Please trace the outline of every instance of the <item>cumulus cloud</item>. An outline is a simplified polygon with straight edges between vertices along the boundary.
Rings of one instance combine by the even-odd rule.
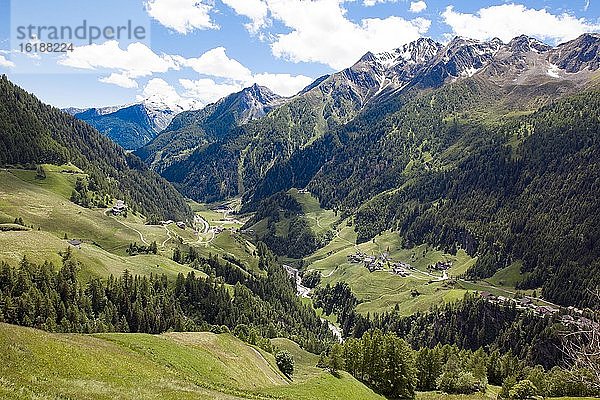
[[[196,99],[205,105],[217,101],[217,100],[242,89],[243,85],[239,83],[218,83],[213,80],[214,79],[202,78],[197,80],[183,79],[179,80],[180,85],[185,89],[184,96]]]
[[[216,29],[219,27],[212,21],[210,13],[213,8],[213,3],[205,0],[147,0],[144,4],[149,15],[165,27],[172,29],[182,34],[186,34],[196,29]]]
[[[283,96],[292,96],[310,84],[315,79],[302,75],[295,76],[288,74],[277,74],[263,73],[261,74],[254,75],[253,79],[254,83],[267,87],[273,91],[273,92]]]
[[[557,43],[573,39],[586,32],[600,31],[600,25],[591,23],[583,19],[579,19],[567,13],[556,15],[551,13],[544,9],[537,10],[520,4],[511,3],[483,8],[473,14],[456,12],[453,6],[448,6],[442,14],[443,21],[452,28],[452,34],[483,40],[487,40],[496,37],[506,42],[519,35],[524,34]]]
[[[15,64],[11,61],[7,59],[2,55],[0,55],[0,67],[10,68],[15,66]]]
[[[99,44],[94,44],[83,46],[75,47],[73,51],[66,54],[58,63],[62,65],[82,69],[99,69],[103,68],[116,70],[121,73],[126,73],[128,78],[134,78],[151,75],[154,73],[164,73],[171,69],[178,69],[179,65],[174,58],[168,55],[158,55],[145,45],[138,42],[129,44],[126,49],[120,49],[118,41],[112,40]]]
[[[252,21],[244,26],[252,33],[256,33],[260,29],[268,24],[267,16],[268,12],[268,7],[266,2],[262,0],[222,0],[223,3],[230,7],[239,15],[245,16]]]
[[[140,101],[147,99],[165,104],[171,109],[175,110],[178,109],[182,109],[186,110],[199,108],[204,105],[198,102],[196,99],[179,95],[179,93],[168,83],[164,80],[159,78],[152,78],[144,87],[142,94],[137,96],[137,100]]]
[[[394,16],[383,19],[375,18],[361,20],[358,24],[346,18],[346,11],[341,4],[342,0],[315,0],[308,2],[300,0],[267,0],[272,18],[279,20],[282,24],[291,29],[291,32],[276,35],[271,46],[274,55],[294,62],[319,62],[330,66],[335,69],[340,69],[351,64],[367,51],[381,51],[391,49],[416,39],[428,31],[431,21],[421,18],[409,20]]]
[[[183,65],[190,67],[200,74],[207,75],[241,81],[247,81],[252,75],[251,71],[235,59],[229,58],[224,47],[217,47],[206,52],[197,58],[191,58],[187,59],[181,58],[180,61]]]
[[[188,66],[201,75],[205,75],[211,77],[222,78],[226,80],[226,84],[211,83],[206,80],[193,81],[185,80],[185,87],[191,92],[198,92],[202,90],[214,93],[222,93],[227,90],[238,90],[244,87],[250,86],[255,83],[268,87],[276,93],[285,96],[289,96],[295,94],[307,85],[312,82],[312,78],[302,75],[279,74],[265,73],[253,74],[250,70],[237,60],[229,57],[226,53],[226,48],[219,47],[203,53],[200,57],[187,59],[180,57],[178,59],[181,65]],[[191,82],[196,82],[193,86]]]
[[[423,11],[427,8],[427,5],[425,1],[413,1],[415,2],[411,2],[410,6],[409,11],[415,13],[419,13]]]
[[[125,74],[112,73],[107,77],[103,77],[99,78],[99,81],[104,83],[113,84],[125,88],[138,88],[138,83],[134,80],[129,77]]]

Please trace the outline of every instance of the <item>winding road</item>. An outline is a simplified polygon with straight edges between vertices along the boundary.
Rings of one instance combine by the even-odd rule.
[[[112,218],[108,213],[111,209],[107,209],[104,213],[107,217],[111,218],[123,226],[134,231],[139,235],[142,242],[146,245],[151,245],[145,239],[140,231],[124,223],[113,216]]]

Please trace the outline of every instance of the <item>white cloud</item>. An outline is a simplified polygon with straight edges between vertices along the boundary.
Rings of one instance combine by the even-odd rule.
[[[258,74],[253,77],[254,82],[267,87],[273,91],[273,92],[283,96],[292,96],[313,82],[314,79],[303,75],[293,76],[289,74],[277,74],[261,73],[263,74]]]
[[[249,18],[252,22],[245,25],[248,30],[252,33],[256,33],[260,29],[268,24],[267,16],[268,10],[267,4],[262,0],[222,0],[222,2],[233,9],[238,14]]]
[[[198,109],[205,105],[200,103],[195,99],[179,95],[177,91],[168,83],[162,79],[158,78],[154,78],[148,81],[141,94],[137,96],[137,101],[142,101],[148,99],[154,103],[162,103],[172,110],[183,110]]]
[[[2,55],[0,55],[0,67],[10,68],[15,66],[15,64],[11,61],[7,59]]]
[[[113,84],[125,88],[138,88],[138,83],[134,80],[129,77],[125,74],[112,73],[107,77],[103,77],[99,78],[99,81],[104,83]]]
[[[419,13],[423,11],[427,8],[427,5],[425,1],[413,1],[415,2],[411,2],[410,6],[409,11],[415,13]]]
[[[587,11],[590,5],[590,0],[586,0],[586,2],[584,6],[584,11]]]
[[[180,79],[179,82],[185,90],[184,95],[189,98],[193,98],[205,105],[217,101],[217,100],[242,89],[243,85],[235,83],[231,83],[220,84],[211,79],[205,78],[196,80]]]
[[[567,13],[556,15],[550,13],[544,9],[537,10],[528,8],[523,5],[511,3],[499,5],[481,9],[474,14],[455,12],[453,6],[448,6],[442,14],[444,22],[452,28],[453,34],[482,40],[486,40],[497,37],[506,42],[513,38],[522,34],[536,37],[543,40],[550,40],[556,43],[571,40],[586,32],[592,32],[600,30],[600,25],[590,23],[583,19],[579,19]]]
[[[75,68],[86,69],[94,69],[103,68],[116,70],[122,73],[127,73],[128,78],[134,78],[151,75],[154,73],[164,73],[171,69],[179,69],[179,65],[174,58],[168,55],[158,55],[145,45],[138,42],[129,44],[125,50],[121,49],[117,41],[112,40],[99,44],[94,44],[76,47],[72,52],[68,52],[65,57],[59,60],[59,64]]]
[[[276,93],[285,96],[293,95],[310,83],[313,79],[303,75],[260,73],[255,75],[246,67],[237,60],[227,56],[225,48],[219,47],[208,51],[197,58],[186,59],[182,57],[178,57],[180,64],[190,67],[201,75],[225,79],[225,83],[216,83],[211,79],[201,79],[196,81],[184,80],[180,81],[189,93],[201,94],[201,97],[216,100],[214,96],[225,93],[225,95],[256,83],[268,87]]]
[[[181,64],[190,67],[200,74],[230,79],[238,81],[247,81],[252,75],[251,71],[236,60],[228,57],[224,47],[217,47],[206,52],[198,58],[191,58],[189,59],[179,58]]]
[[[391,49],[416,39],[428,31],[431,21],[421,18],[409,20],[394,16],[383,19],[375,18],[362,20],[358,24],[346,18],[346,11],[341,5],[342,0],[315,0],[308,2],[300,0],[267,0],[272,18],[280,21],[292,31],[276,35],[271,46],[274,55],[295,62],[318,62],[326,64],[335,69],[340,69],[352,64],[367,51],[381,51]]]
[[[210,12],[213,8],[213,3],[205,0],[147,0],[144,4],[149,15],[165,27],[172,29],[182,34],[186,34],[196,29],[218,29],[218,26],[211,19]]]
[[[363,5],[367,6],[368,7],[373,6],[378,3],[395,3],[399,0],[363,0]]]

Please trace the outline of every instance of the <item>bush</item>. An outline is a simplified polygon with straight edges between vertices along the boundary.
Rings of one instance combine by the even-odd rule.
[[[278,367],[286,376],[290,377],[293,375],[294,367],[294,360],[292,355],[287,351],[283,350],[276,353],[275,357],[276,363]]]
[[[509,397],[512,399],[524,400],[533,398],[536,395],[537,389],[530,380],[521,380],[510,389],[509,393]]]
[[[438,385],[438,389],[446,393],[453,394],[471,394],[477,392],[480,388],[480,381],[474,377],[471,372],[461,371],[445,371],[439,378],[437,383]]]

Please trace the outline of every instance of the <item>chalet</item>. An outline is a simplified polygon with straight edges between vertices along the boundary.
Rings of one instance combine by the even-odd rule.
[[[518,299],[518,305],[522,306],[523,307],[528,307],[532,305],[533,303],[532,299],[528,297],[525,297]]]
[[[555,308],[548,306],[539,306],[535,308],[535,310],[536,312],[541,315],[548,315],[557,313],[559,310]]]
[[[127,206],[123,200],[117,200],[115,205],[113,206],[112,211],[113,215],[119,215],[125,211],[127,210]]]
[[[440,261],[430,266],[431,269],[433,270],[444,271],[450,269],[452,266],[452,262],[444,261],[445,262]]]
[[[160,225],[161,225],[165,226],[170,224],[174,222],[175,221],[169,220],[165,220],[167,221],[160,221]]]
[[[186,227],[186,226],[185,222],[181,221],[179,221],[175,224],[181,229],[185,229]]]
[[[361,253],[357,253],[355,254],[351,254],[347,256],[347,258],[348,262],[355,263],[361,263],[366,258],[366,254]]]
[[[80,240],[72,239],[73,240],[68,240],[68,243],[72,246],[79,248],[82,243]]]
[[[365,263],[365,267],[371,272],[373,272],[378,271],[383,269],[383,265],[381,262],[377,261],[373,261],[373,262],[366,264],[368,263]]]
[[[485,300],[491,301],[495,301],[497,298],[496,296],[488,292],[484,291],[483,291],[481,292],[480,293],[480,297],[484,299]]]

